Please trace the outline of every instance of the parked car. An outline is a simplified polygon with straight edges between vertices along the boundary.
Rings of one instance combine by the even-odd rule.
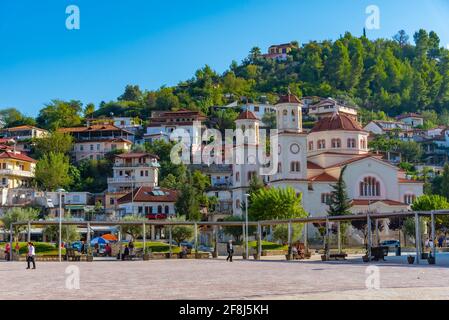
[[[384,247],[388,247],[390,252],[390,250],[395,250],[400,247],[401,247],[400,241],[396,240],[386,240],[381,242],[380,241],[380,245]]]

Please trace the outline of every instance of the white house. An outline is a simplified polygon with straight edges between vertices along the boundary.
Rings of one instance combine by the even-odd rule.
[[[396,116],[397,121],[403,122],[404,123],[412,127],[422,126],[424,123],[424,117],[419,114],[413,113],[409,113],[407,114],[401,115],[397,117]]]

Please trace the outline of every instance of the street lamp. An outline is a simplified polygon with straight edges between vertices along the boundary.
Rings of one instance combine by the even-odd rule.
[[[59,262],[62,262],[62,248],[61,250],[62,242],[62,193],[63,193],[67,192],[62,188],[60,188],[56,190],[59,194],[59,241],[58,250]]]
[[[245,238],[246,244],[246,260],[250,259],[249,258],[249,254],[248,237],[249,239],[248,230],[248,199],[250,195],[251,194],[245,194],[246,201],[245,202],[245,207],[246,211],[245,218],[245,230],[246,240]]]

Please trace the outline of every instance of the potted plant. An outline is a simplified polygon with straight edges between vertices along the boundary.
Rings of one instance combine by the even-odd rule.
[[[151,249],[147,247],[145,250],[145,251],[143,255],[143,260],[146,261],[150,260],[152,255],[152,249]]]
[[[410,264],[414,264],[415,258],[414,256],[409,255],[407,258],[408,263]]]

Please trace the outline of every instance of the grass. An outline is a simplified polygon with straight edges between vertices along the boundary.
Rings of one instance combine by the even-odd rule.
[[[47,256],[58,255],[58,250],[57,245],[51,243],[35,242],[34,241],[35,251],[37,256]],[[19,242],[19,251],[20,255],[25,255],[28,251],[27,246],[27,242]],[[0,244],[1,251],[4,252],[6,244],[2,244],[1,246]],[[64,256],[65,252],[65,248],[62,249],[62,253]],[[15,243],[13,243],[13,250],[15,250]]]
[[[262,250],[268,250],[266,251],[275,250],[288,250],[288,247],[289,246],[280,244],[267,241],[262,241]],[[257,249],[257,241],[250,241],[248,246],[254,249]]]
[[[146,241],[146,246],[147,250],[151,250],[154,253],[168,253],[169,251],[169,245],[165,243],[161,242],[152,242]],[[172,245],[172,253],[178,253],[180,252],[180,248],[176,246]],[[143,248],[143,242],[134,242],[135,249],[136,248]]]

